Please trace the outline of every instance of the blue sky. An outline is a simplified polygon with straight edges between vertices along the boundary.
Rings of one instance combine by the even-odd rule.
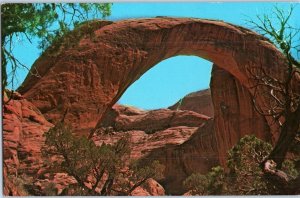
[[[193,56],[176,56],[163,61],[148,71],[143,76],[127,89],[119,101],[119,103],[139,107],[145,109],[152,109],[168,107],[173,104],[185,95],[193,91],[208,88],[209,84],[211,68],[212,63],[200,58]],[[248,17],[255,20],[256,15],[267,14],[272,13],[272,9],[276,5],[281,8],[288,9],[291,3],[280,3],[258,2],[238,3],[234,2],[212,3],[195,2],[191,3],[135,3],[114,3],[112,7],[112,14],[107,20],[120,20],[128,18],[139,18],[160,16],[183,17],[190,17],[222,20],[228,22],[248,27],[245,21]],[[40,54],[40,50],[38,50],[36,41],[31,44],[26,42],[16,41],[14,52],[21,61],[30,67]],[[300,27],[300,4],[298,4],[291,19],[291,25],[294,27]],[[14,85],[16,89],[23,81],[27,74],[27,70],[19,70],[17,74],[18,84]]]

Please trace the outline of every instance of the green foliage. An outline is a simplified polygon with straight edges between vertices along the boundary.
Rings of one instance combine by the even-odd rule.
[[[1,13],[2,15],[1,20],[2,28],[1,35],[2,67],[2,87],[4,88],[7,86],[8,76],[6,69],[9,63],[12,71],[11,78],[12,87],[13,86],[15,74],[18,67],[23,67],[28,69],[28,67],[20,62],[15,56],[12,49],[13,47],[13,42],[16,38],[21,39],[26,38],[30,43],[34,39],[39,39],[39,47],[44,50],[54,41],[62,37],[78,24],[89,19],[104,18],[111,14],[111,3],[21,3],[10,3],[1,5]]]
[[[133,176],[135,180],[141,180],[144,178],[152,178],[157,180],[162,179],[163,176],[162,173],[164,169],[164,166],[159,163],[159,161],[155,160],[156,161],[152,161],[152,162],[150,165],[142,167],[140,164],[140,161],[133,161],[135,162],[131,163],[130,168],[135,173]]]
[[[21,196],[29,196],[30,194],[26,187],[26,185],[30,184],[31,182],[32,184],[32,178],[27,176],[28,175],[23,174],[18,176],[12,175],[8,175],[8,179],[16,188],[18,192]]]
[[[235,194],[250,194],[254,195],[263,194],[268,194],[274,191],[269,185],[268,181],[264,178],[264,174],[260,166],[264,159],[269,155],[272,150],[272,146],[270,144],[263,141],[257,138],[253,135],[249,136],[246,136],[239,141],[236,146],[235,146],[229,151],[229,155],[227,163],[230,171],[228,176],[233,183],[229,188],[229,192]]]
[[[296,27],[290,26],[290,19],[293,14],[295,7],[291,5],[289,11],[282,8],[275,6],[272,15],[267,15],[265,14],[261,16],[258,15],[257,18],[259,22],[256,22],[252,20],[246,20],[256,31],[269,38],[272,43],[286,56],[290,64],[300,68],[299,55],[297,60],[295,56],[291,55],[293,50],[298,56],[300,52],[300,46],[298,42],[300,38],[300,29]]]
[[[74,177],[78,183],[78,186],[68,190],[76,194],[73,195],[111,195],[114,193],[124,195],[128,195],[137,187],[143,184],[148,178],[155,178],[161,175],[163,168],[157,161],[152,162],[152,164],[143,167],[139,167],[135,165],[128,167],[128,160],[130,153],[129,140],[129,136],[125,135],[113,145],[103,143],[99,147],[91,140],[90,140],[85,137],[76,137],[72,135],[71,128],[61,123],[59,123],[45,134],[47,147],[42,150],[43,155],[46,157],[60,156],[61,160],[56,160],[52,169],[65,172]],[[93,181],[92,187],[87,187],[84,183],[88,181]],[[101,188],[100,192],[96,191],[96,187]]]
[[[295,169],[295,165],[294,161],[290,160],[285,160],[282,165],[282,171],[283,171],[288,175],[293,178],[295,178],[299,176],[299,174],[296,168]]]
[[[229,170],[225,173],[221,167],[214,167],[210,172],[205,175],[197,173],[193,174],[184,181],[185,188],[193,194],[204,195],[216,195],[220,194],[241,195],[252,195],[271,194],[275,194],[279,192],[274,185],[271,184],[264,174],[260,166],[264,159],[269,155],[272,150],[272,146],[268,143],[261,140],[252,135],[241,138],[240,140],[229,152],[229,156],[227,161],[227,165]],[[294,166],[293,162],[288,160],[283,163],[283,170],[288,173],[292,177],[296,177],[298,173]]]
[[[44,191],[46,196],[55,196],[57,195],[57,191],[56,186],[53,182],[50,182],[45,186]]]
[[[191,192],[192,195],[207,195],[208,193],[208,186],[209,180],[205,175],[198,173],[194,173],[188,177],[183,183],[183,184],[187,190]]]
[[[273,160],[276,164],[276,168],[280,169],[288,151],[295,151],[299,150],[299,141],[298,144],[294,141],[297,136],[299,126],[300,106],[300,96],[294,88],[290,85],[294,83],[295,77],[299,72],[300,64],[299,59],[300,47],[299,43],[300,35],[300,28],[291,26],[290,21],[291,17],[293,14],[295,6],[291,5],[289,10],[275,6],[273,11],[271,14],[257,15],[258,22],[253,21],[252,19],[248,20],[254,30],[267,37],[269,42],[275,45],[282,53],[286,58],[287,67],[284,73],[284,78],[280,79],[272,76],[270,72],[265,69],[261,68],[256,71],[251,71],[250,66],[247,70],[251,80],[253,80],[254,86],[251,88],[253,92],[253,101],[255,109],[258,113],[264,116],[269,116],[280,129],[280,136],[274,148],[268,156],[268,160]],[[257,105],[256,101],[261,94],[268,95],[270,99],[267,105]],[[278,173],[277,177],[280,177]]]
[[[222,194],[223,190],[224,180],[224,170],[222,167],[218,166],[217,167],[213,167],[211,171],[207,174],[205,175],[198,173],[194,173],[185,180],[183,184],[184,184],[185,188],[191,192],[191,194],[196,195],[218,195]]]

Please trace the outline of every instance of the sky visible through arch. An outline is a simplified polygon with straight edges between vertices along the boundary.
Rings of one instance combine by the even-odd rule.
[[[174,104],[184,96],[192,92],[208,88],[209,86],[211,73],[212,63],[196,56],[175,56],[177,57],[172,57],[165,60],[156,65],[149,70],[127,89],[120,99],[118,103],[125,105],[133,106],[144,109],[151,109],[166,108]]]
[[[157,108],[168,107],[188,93],[201,89],[207,88],[209,84],[211,63],[200,58],[192,56],[177,56],[164,61],[150,70],[146,73],[128,89],[122,97],[119,102],[123,104],[139,107],[145,109],[153,109]],[[133,2],[129,3],[114,3],[112,7],[112,14],[108,19],[113,21],[131,18],[140,18],[161,16],[180,17],[189,17],[211,19],[221,20],[249,28],[245,20],[250,18],[256,20],[256,15],[271,14],[275,5],[281,8],[288,10],[291,3],[287,2],[283,3],[273,2],[249,2],[245,3],[239,2],[230,2],[214,3],[194,2],[184,3],[180,2],[172,3],[140,3]],[[14,50],[17,58],[30,67],[40,55],[40,50],[37,48],[38,44],[36,40],[33,40],[33,44],[26,42],[16,40]],[[292,26],[300,28],[300,3],[292,3],[297,5],[290,21]],[[26,70],[19,70],[17,73],[17,82],[14,86],[15,90],[23,81],[28,73]]]

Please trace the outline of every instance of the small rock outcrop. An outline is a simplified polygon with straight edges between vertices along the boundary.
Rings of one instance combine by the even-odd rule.
[[[163,187],[156,181],[154,179],[150,178],[141,186],[135,189],[131,194],[131,196],[163,196],[165,195],[165,191]]]

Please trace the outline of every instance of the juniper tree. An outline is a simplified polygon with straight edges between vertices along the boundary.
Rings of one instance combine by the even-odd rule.
[[[64,172],[73,177],[77,182],[77,189],[82,189],[88,195],[129,195],[138,187],[142,185],[150,178],[161,178],[164,167],[157,161],[154,161],[148,165],[144,166],[140,166],[138,162],[132,163],[130,164],[128,160],[130,155],[129,136],[125,135],[114,144],[107,144],[103,143],[97,146],[92,140],[85,137],[75,137],[72,133],[70,127],[66,126],[61,122],[59,122],[45,134],[46,140],[46,145],[42,151],[43,154],[46,159],[55,156],[57,160],[52,161],[51,166],[47,167],[52,171],[49,172]],[[89,187],[85,184],[91,182],[91,187]]]

